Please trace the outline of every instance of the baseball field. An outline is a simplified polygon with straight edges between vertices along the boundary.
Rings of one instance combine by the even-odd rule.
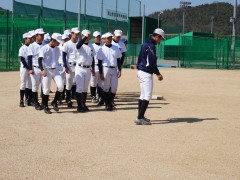
[[[19,108],[19,72],[0,72],[0,78],[0,179],[70,179],[93,180],[154,180],[165,179],[224,180],[240,180],[240,71],[230,70],[213,70],[165,68],[159,70],[164,75],[164,81],[158,82],[154,76],[154,95],[162,95],[164,100],[152,100],[146,113],[146,117],[151,118],[152,126],[138,126],[134,124],[137,113],[137,102],[139,95],[139,86],[136,70],[124,69],[120,79],[116,102],[116,109],[112,112],[105,111],[103,107],[98,107],[88,99],[87,103],[91,111],[87,113],[77,113],[76,108],[68,110],[64,104],[60,106],[60,112],[48,115],[41,111],[37,111],[32,107]],[[55,91],[54,84],[51,91]],[[52,99],[54,94],[50,94]]]

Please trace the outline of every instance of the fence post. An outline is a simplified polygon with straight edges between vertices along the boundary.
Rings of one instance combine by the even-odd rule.
[[[7,10],[7,22],[6,26],[7,24],[6,29],[6,34],[7,38],[6,36],[7,41],[6,52],[6,70],[8,70],[9,55],[9,35],[8,31],[9,27],[9,10]]]

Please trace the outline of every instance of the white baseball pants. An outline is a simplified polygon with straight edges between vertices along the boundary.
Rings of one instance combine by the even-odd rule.
[[[140,97],[139,99],[144,100],[150,101],[152,97],[153,83],[153,75],[142,71],[140,70],[138,70],[138,77],[139,79],[141,92]]]
[[[32,89],[32,85],[30,75],[28,74],[28,70],[26,68],[22,67],[20,67],[20,90],[25,90],[25,88]]]
[[[32,92],[38,92],[39,85],[41,82],[42,78],[41,69],[37,67],[33,67],[34,74],[30,74],[32,85]]]
[[[109,92],[110,86],[111,88],[111,93],[116,94],[118,86],[118,85],[117,68],[115,68],[103,67],[104,82],[103,80],[102,83],[102,88],[104,92]]]
[[[85,92],[89,91],[88,90],[88,88],[91,76],[91,72],[90,68],[87,68],[76,65],[75,73],[76,85],[76,92],[80,93]]]
[[[51,83],[52,79],[54,80],[57,86],[57,91],[62,92],[64,88],[63,81],[61,76],[57,68],[53,69],[50,69],[46,68],[45,70],[47,74],[47,76],[42,78],[42,82],[43,94],[45,95],[49,95],[50,91]]]

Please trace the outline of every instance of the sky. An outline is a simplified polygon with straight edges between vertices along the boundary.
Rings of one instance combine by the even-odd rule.
[[[145,14],[147,15],[152,13],[155,12],[161,11],[167,9],[179,8],[179,3],[181,0],[140,0],[142,4],[142,8],[144,3],[145,5]],[[192,6],[197,6],[199,5],[208,3],[209,4],[217,1],[215,0],[185,0],[192,3]],[[14,0],[0,0],[0,7],[3,7],[1,8],[12,10],[12,1]],[[56,2],[58,1],[59,3],[59,0],[48,0],[48,1],[51,6],[56,6]],[[218,0],[217,2],[226,2],[232,4],[236,1],[234,0]],[[27,1],[32,2],[36,4],[36,5],[40,5],[35,3],[37,2],[37,0],[18,0],[19,2],[23,1],[21,2]],[[101,0],[91,0],[94,4],[94,1],[100,5]],[[113,4],[111,9],[113,9],[116,7]],[[122,1],[123,0],[118,0],[118,3]],[[129,0],[132,1],[140,1],[138,0]],[[116,0],[111,0],[113,3],[113,1],[116,2]],[[108,0],[103,0],[106,1],[110,1]],[[41,2],[40,0],[38,1],[40,2]],[[62,0],[61,0],[61,1],[65,2]],[[77,6],[74,7],[77,8]],[[125,7],[121,8],[124,9],[124,8]],[[135,8],[138,9],[140,8]],[[76,1],[78,0],[74,0]],[[83,1],[85,0],[81,0]]]

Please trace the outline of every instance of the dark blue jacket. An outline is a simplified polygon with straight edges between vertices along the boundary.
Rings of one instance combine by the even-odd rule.
[[[155,45],[156,44],[152,38],[150,38],[143,44],[142,44],[140,53],[139,54],[137,65],[137,69],[148,73],[153,74],[159,75],[160,73],[157,66],[156,48]]]

